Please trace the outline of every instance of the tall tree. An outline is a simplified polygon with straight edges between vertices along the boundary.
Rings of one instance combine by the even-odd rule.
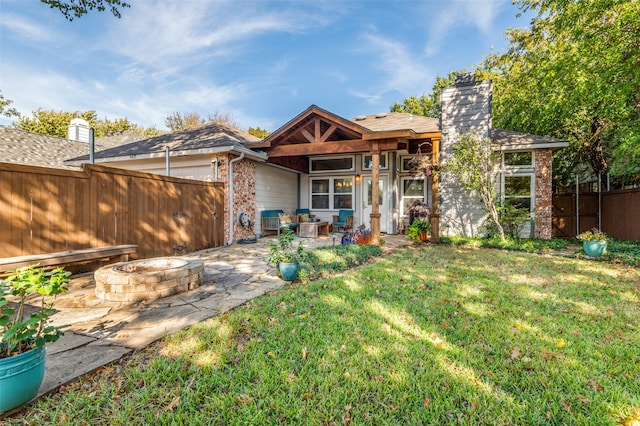
[[[75,18],[79,18],[91,11],[95,9],[100,12],[104,11],[108,8],[116,18],[121,18],[121,14],[119,8],[129,8],[131,5],[122,0],[39,0],[43,3],[49,5],[50,8],[59,10],[67,20],[71,21]]]
[[[640,65],[640,2],[624,0],[518,0],[521,11],[535,14],[528,28],[508,30],[511,47],[506,54],[488,56],[483,67],[493,75],[496,91],[494,98],[494,126],[569,139],[572,146],[561,155],[563,169],[554,171],[570,173],[577,164],[585,161],[596,174],[610,172],[620,180],[639,180],[640,174]]]

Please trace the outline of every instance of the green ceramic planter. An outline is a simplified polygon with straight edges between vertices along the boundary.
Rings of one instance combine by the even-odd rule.
[[[279,267],[282,279],[286,281],[293,281],[296,279],[298,272],[298,263],[290,263],[280,262]]]
[[[594,257],[598,257],[603,255],[606,250],[607,246],[607,241],[597,240],[593,240],[591,241],[583,241],[583,248],[587,256]]]
[[[17,407],[27,402],[36,396],[44,378],[46,350],[43,346],[9,358],[0,359],[0,412],[4,412]]]

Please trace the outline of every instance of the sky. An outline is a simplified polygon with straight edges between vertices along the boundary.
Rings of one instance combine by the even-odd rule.
[[[69,23],[60,12],[36,0],[0,0],[0,91],[22,115],[31,116],[33,110],[78,111],[95,110],[101,119],[127,118],[133,123],[166,131],[165,118],[175,112],[200,114],[203,118],[215,114],[229,114],[245,129],[256,126],[273,132],[313,104],[346,118],[388,111],[391,105],[409,96],[431,93],[436,76],[445,76],[452,70],[471,69],[491,52],[504,52],[509,45],[504,33],[507,28],[527,26],[528,20],[516,17],[519,11],[509,0],[313,0],[258,0],[128,0],[132,8],[121,9],[122,19],[117,19],[109,12],[93,12]],[[13,119],[0,118],[0,125],[9,125]]]

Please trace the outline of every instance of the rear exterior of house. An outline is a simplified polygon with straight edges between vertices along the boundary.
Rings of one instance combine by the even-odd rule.
[[[260,211],[279,209],[292,214],[298,208],[309,208],[315,216],[330,223],[340,209],[354,210],[354,226],[364,224],[375,233],[400,233],[409,223],[409,208],[417,200],[430,207],[434,242],[442,235],[476,235],[482,232],[485,216],[480,200],[460,186],[454,177],[447,174],[416,174],[411,161],[422,157],[436,170],[453,156],[453,146],[463,133],[473,131],[492,139],[494,149],[504,152],[497,193],[510,195],[534,214],[534,223],[522,231],[523,236],[551,238],[551,159],[553,150],[567,145],[564,141],[491,128],[491,81],[475,83],[472,79],[461,79],[456,85],[442,90],[442,118],[438,119],[390,112],[346,119],[316,106],[311,106],[262,141],[241,131],[217,125],[156,137],[96,154],[96,161],[106,165],[155,173],[202,180],[225,182],[225,239],[228,243],[262,234]],[[241,212],[250,215],[250,225],[242,225],[238,219]],[[76,165],[86,161],[85,157],[67,162]],[[170,151],[169,165],[166,158],[167,147]]]

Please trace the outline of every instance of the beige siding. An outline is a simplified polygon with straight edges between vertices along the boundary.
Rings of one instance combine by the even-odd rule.
[[[289,172],[282,169],[264,164],[257,164],[256,171],[256,233],[261,235],[261,225],[260,214],[261,210],[281,209],[288,213],[294,213],[298,203],[298,174],[294,172]]]

